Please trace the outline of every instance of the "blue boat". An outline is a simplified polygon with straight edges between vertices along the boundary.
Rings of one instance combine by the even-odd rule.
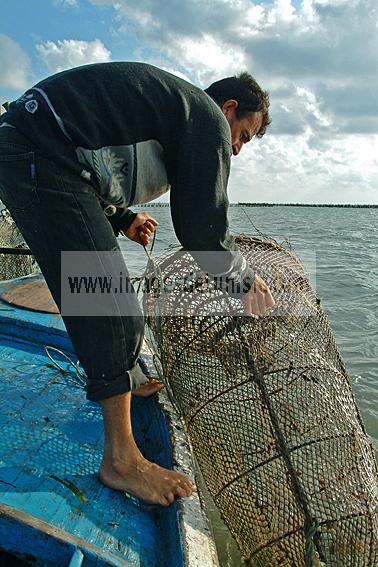
[[[169,507],[145,507],[137,500],[103,486],[97,477],[103,447],[103,428],[100,406],[86,400],[79,368],[75,368],[77,360],[60,315],[52,312],[42,312],[40,302],[45,284],[41,276],[36,274],[0,283],[0,400],[0,565],[78,566],[209,567],[219,565],[206,516],[196,494],[189,499],[178,499]],[[174,466],[193,477],[193,464],[187,438],[166,394],[163,392],[150,398],[132,398],[132,417],[134,434],[139,447],[147,458],[167,468]]]

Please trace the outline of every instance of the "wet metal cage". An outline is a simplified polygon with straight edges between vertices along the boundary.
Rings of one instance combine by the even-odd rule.
[[[33,256],[29,252],[22,235],[17,227],[10,214],[5,208],[0,211],[0,280],[6,280],[20,277],[38,271],[38,267]]]
[[[269,285],[277,303],[276,309],[259,319],[243,316],[240,302],[215,289],[207,278],[196,277],[202,273],[189,253],[169,251],[148,266],[144,302],[151,342],[158,368],[183,419],[206,484],[224,520],[238,544],[247,565],[264,567],[281,565],[294,567],[324,565],[331,567],[371,567],[378,565],[376,461],[356,404],[347,371],[339,352],[328,320],[302,264],[290,249],[271,240],[239,236],[237,241],[244,257]]]

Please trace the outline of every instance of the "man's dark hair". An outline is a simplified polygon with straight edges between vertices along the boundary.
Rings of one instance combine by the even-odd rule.
[[[225,101],[233,99],[239,103],[236,109],[236,115],[237,119],[241,119],[251,112],[257,112],[262,111],[262,124],[256,136],[260,139],[265,133],[266,129],[271,122],[268,110],[270,105],[268,92],[262,89],[252,76],[248,72],[244,72],[239,75],[222,79],[211,84],[205,91],[221,108]]]

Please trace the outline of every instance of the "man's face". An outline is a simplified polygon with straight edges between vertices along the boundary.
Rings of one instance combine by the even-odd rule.
[[[231,132],[232,147],[233,155],[238,155],[245,143],[247,143],[257,134],[261,127],[263,118],[261,111],[257,112],[252,112],[239,120],[236,116],[236,109],[239,103],[235,100],[228,100],[222,105],[222,110],[230,126]]]

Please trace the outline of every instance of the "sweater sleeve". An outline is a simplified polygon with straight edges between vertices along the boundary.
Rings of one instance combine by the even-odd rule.
[[[104,208],[105,215],[112,226],[115,236],[118,236],[121,230],[127,230],[132,223],[135,218],[137,214],[127,208],[117,208],[114,212],[107,204]]]
[[[184,248],[190,251],[200,268],[212,275],[218,287],[225,289],[232,295],[238,297],[249,290],[253,283],[254,273],[241,254],[229,232],[227,215],[228,209],[227,185],[229,176],[232,150],[229,127],[223,116],[210,110],[194,120],[180,139],[180,146],[177,155],[177,178],[171,189],[171,206],[172,220],[177,237]]]

